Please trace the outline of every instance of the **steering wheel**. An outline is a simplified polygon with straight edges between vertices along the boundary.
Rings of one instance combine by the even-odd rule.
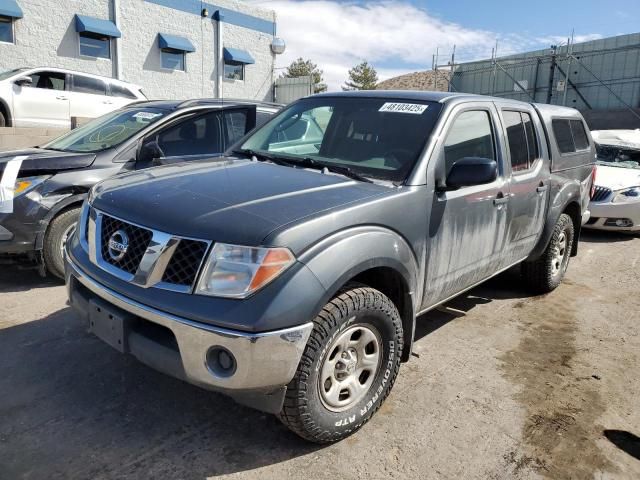
[[[384,158],[385,166],[396,168],[401,168],[403,165],[402,159],[411,158],[414,154],[414,152],[408,149],[402,148],[394,148],[384,153],[383,158]]]

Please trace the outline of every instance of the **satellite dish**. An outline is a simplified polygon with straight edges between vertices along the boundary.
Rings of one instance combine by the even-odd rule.
[[[272,42],[271,45],[271,49],[274,54],[283,54],[286,48],[286,44],[285,41],[281,38],[277,37],[275,37]]]

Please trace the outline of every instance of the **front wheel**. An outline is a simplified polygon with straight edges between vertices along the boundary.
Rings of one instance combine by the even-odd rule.
[[[43,253],[46,268],[52,274],[60,278],[64,278],[64,249],[67,241],[76,226],[80,212],[80,208],[73,208],[63,212],[54,218],[50,223],[44,239]]]
[[[401,318],[395,305],[380,291],[360,285],[350,285],[328,303],[314,321],[314,327],[295,375],[288,387],[280,418],[285,425],[301,437],[317,443],[327,443],[340,440],[355,432],[366,423],[382,404],[391,390],[399,369],[403,345],[403,334]]]
[[[525,280],[532,290],[537,293],[547,293],[552,291],[559,286],[563,279],[568,266],[574,240],[574,227],[572,219],[566,214],[562,214],[556,224],[553,231],[551,239],[545,251],[537,260],[530,262],[523,262],[521,265],[521,271]]]

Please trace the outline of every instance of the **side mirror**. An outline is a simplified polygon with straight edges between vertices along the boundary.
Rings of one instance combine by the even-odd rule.
[[[23,87],[28,86],[32,86],[33,82],[32,78],[28,76],[22,76],[17,78],[14,82],[17,85]]]
[[[498,173],[497,162],[491,159],[476,157],[465,157],[455,162],[448,175],[446,181],[446,190],[453,190],[461,187],[485,184],[493,182],[497,177]]]
[[[147,142],[142,145],[138,154],[137,161],[148,163],[152,163],[156,159],[161,158],[165,156],[156,139]]]

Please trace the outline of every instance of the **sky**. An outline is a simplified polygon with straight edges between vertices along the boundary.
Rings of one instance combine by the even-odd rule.
[[[375,67],[381,80],[402,74],[431,68],[433,56],[439,48],[439,63],[445,65],[450,58],[454,44],[456,48],[456,62],[489,58],[497,40],[499,56],[543,48],[566,42],[574,28],[576,42],[640,31],[637,19],[640,12],[640,0],[537,0],[533,1],[503,0],[435,0],[431,1],[389,0],[366,2],[356,1],[255,0],[248,2],[276,11],[278,36],[283,38],[288,46],[285,53],[277,57],[276,68],[280,71],[293,60],[300,57],[314,61],[324,72],[324,78],[330,90],[338,90],[347,78],[349,68],[365,59]]]

